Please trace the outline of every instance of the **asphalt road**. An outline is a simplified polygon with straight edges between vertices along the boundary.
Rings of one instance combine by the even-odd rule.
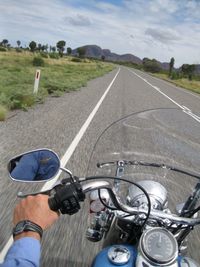
[[[6,171],[6,165],[8,161],[12,156],[25,151],[42,147],[47,147],[56,151],[61,158],[68,148],[76,135],[119,70],[117,69],[102,77],[89,82],[87,87],[83,88],[79,91],[66,94],[60,98],[49,98],[43,105],[38,105],[26,112],[21,111],[13,114],[6,122],[1,122],[0,127],[0,208],[1,212],[0,217],[0,234],[1,240],[0,249],[2,250],[9,239],[12,227],[12,214],[13,208],[17,200],[16,196],[18,191],[26,191],[35,190],[36,186],[21,185],[10,181]],[[100,132],[112,122],[122,117],[131,113],[149,109],[162,108],[176,108],[184,107],[191,110],[195,115],[200,116],[200,96],[177,87],[136,70],[121,67],[117,76],[109,91],[92,121],[79,143],[66,166],[77,176],[85,176],[89,158],[93,146]],[[62,216],[59,221],[49,231],[45,233],[42,243],[42,262],[41,266],[90,266],[93,257],[98,250],[98,244],[91,243],[85,239],[85,232],[88,218],[87,209],[87,203],[77,215],[70,216]],[[198,242],[191,248],[193,258],[200,262],[200,256],[198,255],[197,246],[199,244],[199,233],[195,232],[194,237]]]

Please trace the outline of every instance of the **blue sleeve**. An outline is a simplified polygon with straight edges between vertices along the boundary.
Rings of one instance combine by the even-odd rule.
[[[36,157],[32,154],[28,154],[23,156],[22,156],[20,160],[17,164],[16,166],[13,170],[11,174],[11,176],[18,180],[31,181],[33,181],[38,170],[38,162]]]
[[[24,237],[14,242],[7,254],[4,261],[0,266],[1,267],[39,267],[40,257],[40,246],[41,248],[40,242],[36,239],[29,237]]]

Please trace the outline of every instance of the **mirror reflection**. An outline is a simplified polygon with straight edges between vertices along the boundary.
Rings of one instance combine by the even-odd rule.
[[[12,179],[20,181],[44,181],[48,180],[52,178],[56,175],[59,170],[60,166],[60,161],[58,157],[53,151],[46,149],[41,149],[43,150],[39,150],[28,152],[24,154],[18,156],[10,160],[8,167],[9,173]]]

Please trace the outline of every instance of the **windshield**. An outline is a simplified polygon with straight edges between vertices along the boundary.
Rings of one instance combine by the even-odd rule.
[[[99,137],[90,159],[87,176],[101,175],[106,176],[116,176],[117,161],[122,160],[130,164],[125,164],[123,177],[132,181],[153,180],[162,184],[166,189],[168,193],[168,197],[169,207],[171,211],[175,212],[176,205],[185,202],[187,198],[194,188],[199,179],[192,176],[200,176],[200,123],[184,111],[176,109],[158,109],[145,111],[133,114],[110,125]],[[124,190],[118,191],[123,193],[121,196],[126,202]],[[97,163],[102,164],[101,168],[97,168]],[[136,164],[141,161],[146,164]],[[125,185],[122,183],[121,188]],[[110,163],[104,165],[102,163]]]

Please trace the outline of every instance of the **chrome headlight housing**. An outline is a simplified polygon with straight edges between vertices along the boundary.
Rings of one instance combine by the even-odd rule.
[[[141,186],[145,189],[149,196],[150,197],[152,209],[162,210],[166,208],[167,206],[167,191],[164,186],[163,187],[160,183],[150,180],[146,180],[144,181],[140,181],[136,183]],[[143,192],[138,188],[133,185],[129,187],[127,201],[130,206],[134,207],[147,206],[148,204],[147,199]]]

